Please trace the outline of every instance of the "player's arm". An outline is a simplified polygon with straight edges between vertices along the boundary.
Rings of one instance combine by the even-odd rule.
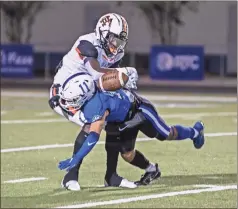
[[[106,118],[108,116],[109,112],[109,111],[106,110],[102,118],[92,123],[91,123],[88,137],[87,137],[79,151],[73,156],[73,158],[65,160],[60,162],[58,167],[62,170],[66,169],[69,170],[76,166],[87,154],[91,151],[98,141],[102,130],[103,129]]]
[[[99,76],[112,70],[114,69],[110,68],[106,68],[100,67],[100,65],[98,61],[97,60],[98,56],[98,52],[95,46],[90,42],[86,40],[81,40],[79,44],[76,49],[80,59],[82,59],[84,62],[85,67],[86,67],[90,74],[94,75],[96,70],[97,73],[98,71],[98,76]]]
[[[118,68],[120,68],[120,66],[119,66],[121,62],[121,60],[118,61],[111,65],[110,68],[102,68],[97,60],[97,59],[92,58],[88,58],[88,65],[89,63],[91,67],[97,71],[101,73],[105,73],[109,72]]]
[[[80,161],[91,151],[98,141],[102,130],[104,126],[105,120],[108,115],[108,111],[106,111],[101,119],[96,121],[96,122],[91,123],[89,130],[89,134],[79,151],[76,153],[75,158],[77,158],[78,162]]]
[[[94,121],[91,125],[90,124],[89,133],[94,132],[100,135],[105,123],[106,118],[109,114],[109,112],[110,111],[106,110],[102,118],[99,120],[95,122]]]
[[[115,68],[106,68],[100,67],[100,65],[97,59],[90,57],[92,58],[86,58],[85,66],[86,66],[89,71],[89,72],[93,70],[99,72],[97,73],[103,74],[111,71],[117,69]]]
[[[111,68],[113,67],[107,68],[100,67],[100,65],[98,61],[97,60],[98,56],[98,52],[95,46],[90,42],[85,40],[81,40],[79,44],[76,49],[77,52],[79,56],[79,58],[83,60],[85,66],[88,71],[92,76],[94,80],[98,80],[104,73],[111,72],[112,70],[116,70],[127,75],[130,79],[130,82],[127,83],[129,88],[133,88],[136,87],[136,83],[138,79],[138,75],[136,69],[131,67],[117,68],[119,67]]]

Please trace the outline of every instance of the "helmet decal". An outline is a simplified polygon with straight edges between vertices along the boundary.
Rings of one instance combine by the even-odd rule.
[[[107,24],[110,26],[108,27],[110,27],[113,19],[109,17],[111,16],[108,15],[104,17],[100,22],[101,23],[103,27]]]

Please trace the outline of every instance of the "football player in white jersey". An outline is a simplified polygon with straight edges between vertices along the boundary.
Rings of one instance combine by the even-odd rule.
[[[64,57],[56,69],[57,71],[50,92],[50,98],[49,103],[53,110],[70,121],[77,124],[83,128],[75,140],[74,153],[76,153],[80,148],[87,134],[84,124],[84,117],[79,110],[77,111],[71,108],[66,111],[56,105],[57,101],[57,95],[60,88],[67,79],[71,79],[74,74],[90,74],[94,80],[98,80],[100,76],[109,71],[114,70],[125,73],[129,78],[129,80],[126,87],[132,89],[136,89],[136,83],[138,79],[138,75],[136,69],[132,67],[120,68],[119,64],[124,55],[124,50],[128,40],[128,30],[129,32],[127,21],[120,15],[114,13],[110,13],[102,16],[99,20],[96,26],[94,33],[90,33],[79,37],[70,50]],[[107,152],[107,170],[105,178],[106,184],[110,186],[135,187],[133,182],[126,181],[121,177],[117,175],[116,170],[119,151],[114,142],[117,141],[117,137],[113,132],[114,126],[109,124],[105,131],[107,132],[106,139],[106,143],[105,148]],[[62,184],[65,188],[72,190],[79,190],[80,188],[78,181],[78,171],[81,163],[65,175]]]
[[[130,67],[124,68],[119,68],[118,65],[124,55],[124,50],[128,40],[128,25],[125,19],[120,15],[114,13],[110,13],[105,15],[100,18],[96,26],[95,32],[84,35],[79,37],[76,41],[73,46],[70,50],[63,58],[58,68],[59,69],[54,78],[54,83],[58,84],[63,82],[63,80],[73,73],[85,72],[89,74],[96,80],[104,73],[116,69],[125,73],[130,77],[130,81],[128,83],[129,87],[136,88],[136,82],[138,78],[137,72],[135,68]]]
[[[51,90],[52,94],[51,96],[55,96],[58,87],[63,84],[63,82],[73,74],[78,73],[86,73],[91,75],[94,80],[98,80],[100,76],[109,71],[115,70],[120,71],[128,75],[129,79],[126,87],[132,89],[137,89],[136,83],[138,79],[138,75],[136,69],[132,67],[126,67],[120,68],[119,65],[124,55],[124,50],[126,45],[128,41],[128,26],[127,22],[123,16],[114,13],[110,13],[101,17],[98,22],[95,29],[95,33],[90,33],[79,37],[76,41],[73,46],[68,53],[64,56],[62,60],[55,70],[57,70],[53,83]],[[72,109],[67,117],[70,121],[75,122],[82,126],[81,121],[75,121],[75,117],[79,118],[77,115],[73,117],[74,112]],[[55,111],[62,116],[66,117],[61,109],[56,108]]]

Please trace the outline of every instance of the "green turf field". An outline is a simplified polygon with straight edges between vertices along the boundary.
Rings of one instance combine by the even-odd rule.
[[[119,188],[102,188],[105,170],[104,132],[99,143],[95,148],[85,159],[80,172],[80,183],[82,190],[77,192],[70,192],[62,189],[60,185],[64,172],[57,169],[57,165],[60,160],[70,157],[74,140],[79,130],[77,126],[64,120],[52,112],[48,106],[47,97],[23,97],[20,92],[17,97],[9,96],[2,96],[1,101],[1,208],[20,208],[24,207],[33,208],[73,207],[132,208],[217,208],[236,208],[237,186],[237,108],[236,103],[229,102],[199,101],[199,96],[197,100],[192,102],[165,100],[161,101],[153,97],[153,101],[158,107],[159,112],[169,125],[176,124],[192,125],[197,120],[203,120],[206,126],[205,133],[207,134],[205,146],[200,150],[196,150],[190,140],[171,142],[150,141],[142,140],[137,142],[136,148],[141,151],[153,162],[158,162],[162,172],[162,178],[151,185],[131,190]],[[144,172],[128,164],[120,159],[118,170],[119,174],[131,180],[138,180]],[[34,181],[9,183],[10,180],[27,179],[40,177],[44,180]],[[146,138],[141,133],[138,138]],[[53,145],[51,148],[42,145]],[[27,150],[18,149],[28,147]],[[65,143],[65,147],[59,147]]]

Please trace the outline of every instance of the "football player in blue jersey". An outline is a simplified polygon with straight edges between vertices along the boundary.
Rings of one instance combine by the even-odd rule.
[[[134,165],[145,170],[149,174],[148,183],[160,177],[160,171],[157,164],[152,163],[147,160],[142,153],[136,150],[136,157],[128,155],[129,151],[134,149],[136,134],[133,135],[133,140],[126,140],[131,137],[131,133],[129,132],[120,133],[118,127],[120,121],[112,120],[107,122],[105,129],[106,133],[106,140],[105,147],[107,154],[107,169],[105,177],[105,186],[110,186],[132,188],[138,187],[135,183],[119,176],[116,171],[119,153],[119,151],[124,159]],[[91,77],[85,73],[76,73],[66,79],[62,85],[59,85],[58,91],[58,96],[51,97],[50,102],[53,109],[56,107],[63,109],[67,112],[72,109],[76,110],[75,116],[77,116],[80,121],[85,124],[76,139],[73,154],[77,153],[81,148],[89,134],[90,121],[86,119],[83,111],[82,110],[83,104],[93,97],[94,93],[98,91]],[[78,183],[78,172],[82,161],[81,159],[76,166],[69,170],[62,181],[62,187],[63,187],[69,190],[80,190],[80,187]],[[106,96],[114,97],[115,93],[120,97],[118,93],[108,92]],[[100,116],[94,114],[93,119],[94,120],[100,119]],[[94,103],[92,107],[97,109],[97,104]],[[92,111],[89,109],[84,109],[88,113]],[[75,82],[73,87],[69,85],[73,82]],[[125,110],[123,110],[123,114],[125,114]],[[124,91],[128,94],[130,92]]]
[[[73,107],[66,110],[58,106],[56,108],[53,104],[57,101],[58,90],[63,84],[66,79],[72,75],[77,73],[88,74],[95,80],[97,80],[104,73],[116,70],[125,73],[129,78],[129,82],[127,82],[127,88],[136,89],[136,83],[138,79],[138,75],[136,69],[132,67],[128,67],[126,68],[119,66],[125,54],[125,49],[128,42],[129,30],[128,24],[125,18],[121,15],[114,13],[108,13],[99,18],[95,28],[94,32],[78,37],[69,51],[65,55],[57,67],[52,86],[50,90],[50,99],[49,103],[53,110],[60,115],[70,121],[84,128],[80,132],[76,138],[74,146],[74,154],[81,147],[87,133],[87,125],[84,126],[84,121],[81,120],[79,115],[80,111],[75,111]],[[107,172],[104,180],[110,185],[123,185],[124,179],[116,174],[116,166],[119,153],[118,147],[114,145],[118,141],[114,131],[115,127],[112,123],[109,123],[106,128],[106,143],[105,148],[107,152]],[[76,167],[66,174],[62,182],[63,187],[67,188],[70,190],[79,190],[80,188],[78,181],[79,168],[81,164],[80,162]],[[81,87],[86,87],[83,83]]]
[[[97,89],[92,79],[89,77],[82,79],[82,75],[76,75],[65,81],[61,90],[61,96],[59,100],[59,104],[62,108],[67,109],[73,106],[74,108],[82,111],[85,123],[89,125],[89,132],[81,147],[73,156],[74,157],[62,161],[58,164],[60,169],[69,171],[78,165],[97,143],[102,130],[106,123],[117,123],[120,134],[119,136],[122,141],[121,149],[122,157],[133,165],[143,169],[148,169],[150,166],[147,159],[139,152],[134,149],[135,142],[137,135],[140,130],[149,137],[161,140],[178,140],[191,139],[196,149],[200,149],[204,143],[204,126],[202,122],[196,122],[193,127],[185,127],[181,125],[168,126],[158,114],[153,105],[147,100],[128,90],[120,90],[113,92],[102,92]],[[150,175],[149,169],[136,184],[147,184],[153,176]],[[85,85],[85,82],[88,87],[88,92],[87,94],[78,86]],[[158,171],[156,175],[160,176],[160,171]]]

